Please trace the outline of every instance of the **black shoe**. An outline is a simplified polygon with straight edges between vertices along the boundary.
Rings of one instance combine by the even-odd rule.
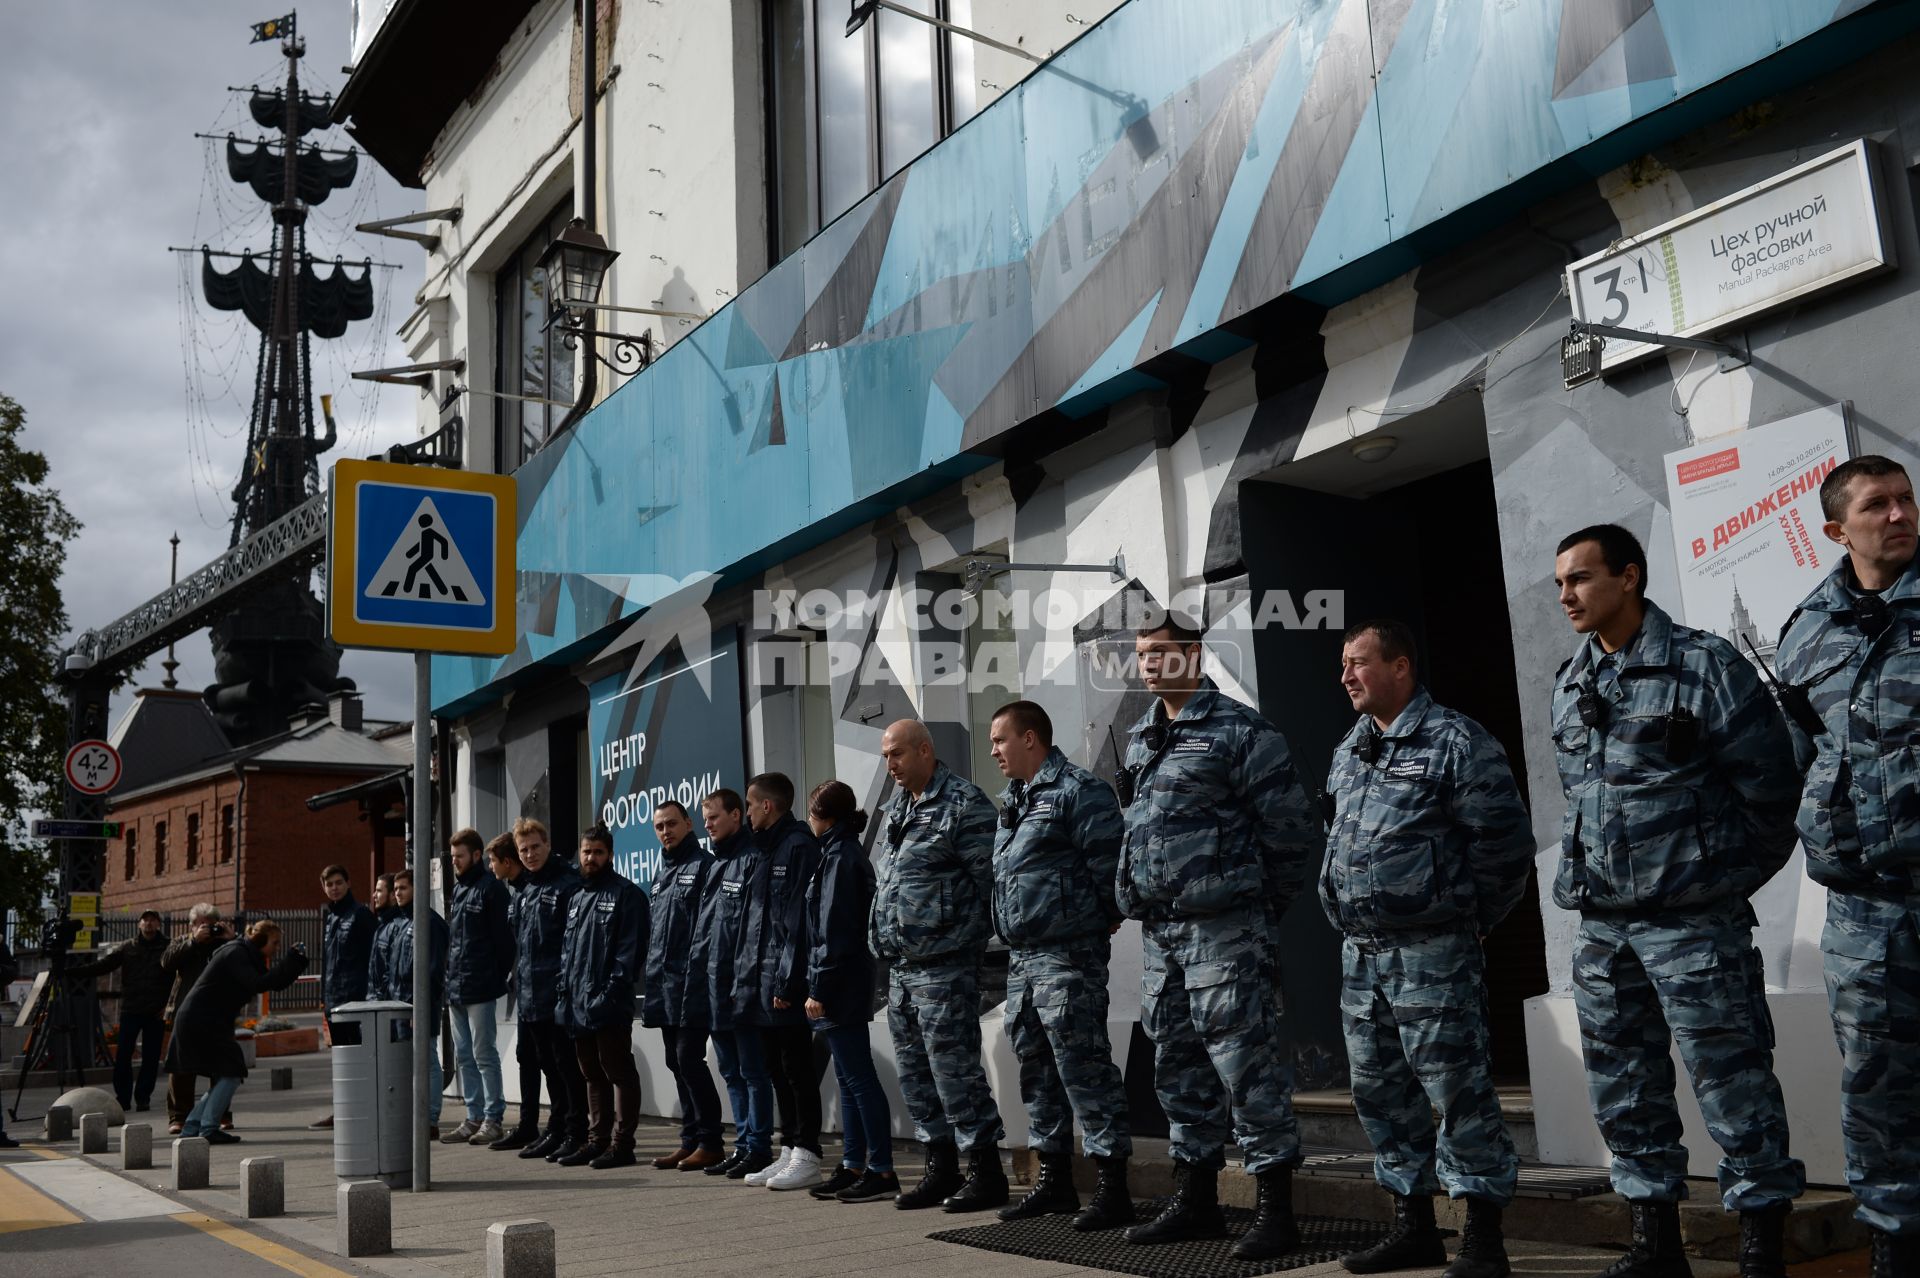
[[[20,1142],[9,1136],[4,1131],[0,1131],[0,1149],[11,1149],[20,1147]]]
[[[830,1176],[808,1191],[810,1197],[822,1200],[834,1199],[840,1191],[854,1185],[862,1179],[865,1170],[850,1168],[842,1164],[836,1168]]]
[[[1342,1257],[1340,1262],[1350,1273],[1365,1274],[1389,1272],[1402,1269],[1439,1267],[1448,1263],[1444,1243],[1435,1224],[1433,1199],[1429,1194],[1394,1195],[1394,1224],[1386,1236],[1374,1246]]]
[[[728,1180],[742,1180],[749,1174],[763,1170],[773,1165],[775,1157],[770,1150],[762,1152],[750,1152],[725,1173]]]
[[[1127,1158],[1122,1156],[1096,1158],[1098,1180],[1093,1196],[1087,1207],[1080,1211],[1071,1224],[1073,1230],[1083,1232],[1103,1230],[1132,1224],[1134,1210],[1127,1179]]]
[[[581,1150],[590,1147],[586,1141],[568,1138],[548,1152],[545,1156],[546,1161],[558,1164],[564,1159],[573,1157]]]
[[[1678,1202],[1629,1202],[1632,1239],[1628,1252],[1602,1273],[1602,1278],[1691,1278],[1691,1268],[1682,1246]]]
[[[931,1207],[941,1203],[960,1188],[963,1182],[958,1170],[958,1155],[956,1143],[950,1141],[937,1141],[926,1144],[926,1169],[922,1179],[913,1189],[900,1193],[895,1201],[896,1208],[907,1210]]]
[[[1047,1215],[1075,1213],[1080,1209],[1079,1198],[1072,1181],[1072,1160],[1069,1154],[1041,1153],[1039,1157],[1040,1169],[1031,1188],[1018,1202],[998,1211],[999,1220],[1010,1221]]]
[[[1174,1165],[1175,1194],[1152,1221],[1129,1228],[1125,1234],[1126,1241],[1133,1244],[1148,1245],[1224,1236],[1226,1229],[1217,1194],[1217,1169],[1202,1167],[1175,1159]]]
[[[1898,1236],[1876,1229],[1871,1229],[1870,1278],[1910,1278],[1920,1271],[1920,1240],[1912,1236]]]
[[[1009,1201],[1010,1188],[996,1142],[979,1141],[970,1149],[968,1171],[963,1184],[943,1201],[943,1210],[948,1213],[965,1213],[1003,1206]],[[1066,1186],[1071,1193],[1070,1177]],[[1077,1209],[1077,1195],[1072,1206]]]
[[[564,1138],[559,1132],[549,1132],[540,1136],[527,1146],[518,1151],[518,1157],[526,1159],[544,1158],[564,1144]]]
[[[498,1139],[489,1143],[488,1148],[497,1151],[515,1151],[530,1147],[543,1138],[536,1129],[525,1129],[516,1127]]]
[[[1790,1203],[1781,1203],[1769,1209],[1741,1212],[1740,1278],[1786,1278],[1784,1255],[1784,1226],[1792,1209]]]
[[[591,1160],[589,1164],[593,1169],[602,1170],[636,1165],[637,1159],[632,1146],[616,1146],[607,1150]]]
[[[1255,1220],[1232,1248],[1234,1258],[1245,1261],[1266,1260],[1289,1254],[1299,1246],[1300,1239],[1291,1204],[1292,1166],[1277,1166],[1257,1173]]]
[[[856,1182],[835,1195],[836,1200],[845,1203],[861,1203],[894,1198],[897,1203],[900,1193],[900,1185],[897,1175],[891,1171],[878,1172],[870,1170],[862,1173]]]
[[[229,1132],[216,1128],[204,1132],[203,1137],[209,1145],[226,1145],[240,1143],[242,1138]]]
[[[1467,1215],[1460,1248],[1454,1260],[1444,1272],[1442,1278],[1506,1278],[1512,1271],[1504,1245],[1501,1207],[1484,1199],[1469,1197],[1467,1201]]]
[[[744,1146],[736,1144],[732,1152],[725,1158],[719,1162],[703,1169],[705,1175],[719,1177],[726,1176],[736,1165],[747,1157],[747,1151]]]
[[[135,1107],[136,1112],[150,1112],[150,1101],[146,1100],[140,1100],[135,1103]]]
[[[574,1147],[570,1153],[563,1153],[554,1160],[559,1166],[571,1167],[591,1164],[608,1151],[604,1147],[589,1143]]]

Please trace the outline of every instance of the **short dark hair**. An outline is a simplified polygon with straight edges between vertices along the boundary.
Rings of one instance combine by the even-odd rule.
[[[868,814],[858,808],[857,798],[849,786],[839,780],[829,780],[814,787],[809,799],[809,812],[811,816],[838,824],[845,824],[856,838],[864,831],[868,823]]]
[[[772,800],[783,812],[791,811],[795,795],[795,786],[790,778],[779,772],[764,772],[751,777],[746,785],[750,794],[757,791],[762,797]]]
[[[486,845],[486,852],[491,859],[520,863],[520,860],[515,839],[511,831],[497,836]]]
[[[744,810],[744,802],[740,794],[729,788],[719,788],[712,791],[702,799],[702,805],[708,802],[718,802],[726,812],[739,813]]]
[[[690,814],[684,804],[676,800],[667,799],[661,801],[654,806],[654,811],[656,815],[660,812],[669,809],[678,809],[681,815],[685,819],[691,820]]]
[[[414,882],[415,877],[412,868],[404,868],[391,875],[396,887],[403,879],[410,887]]]
[[[604,823],[597,822],[582,831],[579,840],[580,844],[594,843],[604,846],[611,853],[614,843],[612,832]]]
[[[1593,542],[1599,546],[1602,558],[1611,575],[1622,576],[1629,565],[1639,569],[1638,595],[1644,600],[1647,586],[1648,567],[1645,551],[1636,536],[1624,528],[1613,524],[1597,524],[1580,529],[1563,537],[1556,550],[1556,556],[1584,543]]]
[[[143,921],[150,917],[156,920],[161,920],[162,916],[157,910],[151,909],[145,909],[138,917],[138,921]]]
[[[322,882],[336,875],[342,877],[351,883],[351,876],[348,870],[344,865],[336,864],[331,864],[323,869],[321,876]]]
[[[1408,660],[1410,673],[1417,679],[1418,673],[1417,641],[1410,627],[1397,619],[1377,618],[1364,621],[1349,627],[1343,635],[1343,647],[1370,633],[1376,639],[1382,658],[1390,663],[1403,657]]]
[[[466,846],[468,850],[476,855],[484,851],[485,841],[476,829],[470,828],[463,828],[455,833],[450,840],[450,847]]]
[[[384,884],[390,891],[395,879],[395,874],[390,872],[378,875],[375,880],[376,886]]]
[[[1822,482],[1819,493],[1823,516],[1826,521],[1838,522],[1843,518],[1849,496],[1848,489],[1854,478],[1871,478],[1897,474],[1905,477],[1907,473],[1903,466],[1882,455],[1869,454],[1846,461],[1837,466]]]
[[[1031,700],[1021,699],[1006,703],[993,712],[992,720],[1008,717],[1015,734],[1023,734],[1030,731],[1034,733],[1042,746],[1051,747],[1053,740],[1053,725],[1045,709]]]
[[[1136,637],[1150,637],[1163,632],[1182,645],[1201,644],[1204,640],[1203,631],[1187,620],[1169,611],[1158,620],[1151,618],[1136,631]]]

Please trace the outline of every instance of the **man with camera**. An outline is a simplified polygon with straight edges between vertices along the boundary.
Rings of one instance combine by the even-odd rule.
[[[215,905],[203,902],[193,906],[189,914],[187,935],[171,941],[162,958],[161,967],[171,983],[163,1019],[170,1027],[175,1021],[177,1008],[192,988],[217,950],[236,936],[221,918]],[[170,1134],[181,1135],[184,1122],[195,1103],[196,1075],[189,1073],[170,1073],[166,1100]],[[220,1123],[223,1128],[232,1127],[231,1112],[223,1112]]]

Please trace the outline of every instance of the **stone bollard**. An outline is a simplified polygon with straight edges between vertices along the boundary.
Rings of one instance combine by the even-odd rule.
[[[270,1090],[275,1091],[291,1090],[293,1086],[293,1072],[292,1067],[275,1067],[270,1070]]]
[[[45,1138],[49,1141],[64,1141],[74,1138],[74,1118],[71,1106],[65,1105],[54,1105],[48,1108],[45,1118]]]
[[[108,1114],[101,1112],[82,1114],[80,1121],[80,1152],[84,1154],[105,1153],[108,1148]]]
[[[172,1188],[177,1191],[208,1188],[210,1175],[210,1146],[203,1137],[179,1137],[172,1142]]]
[[[380,1181],[343,1182],[336,1189],[336,1254],[346,1257],[386,1254],[391,1251],[391,1220],[390,1189]]]
[[[120,1130],[120,1144],[124,1170],[143,1170],[152,1168],[152,1128],[150,1124],[125,1124]]]
[[[486,1261],[488,1278],[556,1278],[557,1265],[555,1231],[550,1224],[535,1219],[492,1223],[486,1232]]]
[[[244,1217],[250,1219],[282,1215],[284,1211],[285,1189],[285,1174],[283,1161],[277,1156],[257,1156],[243,1159],[241,1163],[241,1195]]]

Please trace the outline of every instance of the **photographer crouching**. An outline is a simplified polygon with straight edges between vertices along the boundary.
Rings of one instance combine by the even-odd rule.
[[[167,1060],[169,1074],[203,1075],[213,1080],[208,1091],[185,1116],[181,1135],[202,1137],[214,1144],[236,1143],[240,1138],[220,1128],[219,1116],[225,1112],[248,1070],[234,1031],[235,1021],[249,1000],[264,992],[279,992],[291,986],[308,964],[305,946],[297,943],[275,963],[281,941],[281,927],[269,920],[259,920],[248,928],[246,938],[229,941],[212,956],[204,971],[179,1004]]]
[[[235,938],[234,930],[221,919],[218,909],[210,903],[199,903],[189,911],[188,934],[171,941],[161,961],[161,967],[172,982],[163,1017],[169,1028],[174,1024],[177,1009],[219,948]],[[166,1098],[170,1135],[181,1135],[186,1117],[195,1105],[196,1077],[193,1073],[171,1073]],[[223,1111],[220,1122],[223,1129],[232,1127],[231,1114]]]

